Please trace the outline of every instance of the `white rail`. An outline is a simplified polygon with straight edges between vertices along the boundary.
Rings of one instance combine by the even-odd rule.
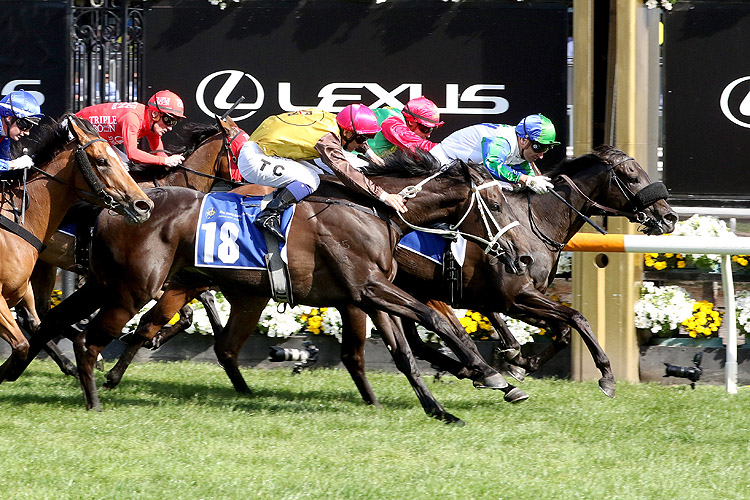
[[[731,255],[741,255],[750,254],[750,237],[720,238],[706,238],[687,236],[604,235],[581,233],[574,236],[564,249],[573,251],[646,253],[693,253],[722,255],[721,270],[725,304],[725,322],[727,330],[725,372],[726,376],[726,391],[731,394],[737,394],[738,366],[736,313],[734,285],[731,267]]]

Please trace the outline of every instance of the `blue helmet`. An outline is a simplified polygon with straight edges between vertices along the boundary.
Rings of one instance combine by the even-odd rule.
[[[37,125],[42,115],[40,106],[36,98],[30,93],[23,90],[19,90],[11,92],[0,100],[0,116],[12,116],[18,118],[24,118]]]

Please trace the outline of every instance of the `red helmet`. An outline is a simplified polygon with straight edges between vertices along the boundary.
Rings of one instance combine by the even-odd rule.
[[[162,113],[165,113],[180,118],[185,118],[184,111],[184,105],[182,99],[174,93],[168,90],[162,90],[157,92],[148,100],[147,107]]]
[[[416,122],[427,127],[433,128],[442,126],[444,122],[440,120],[440,114],[436,105],[430,100],[423,96],[420,96],[409,101],[403,109],[402,113],[407,121]]]
[[[348,130],[356,134],[373,135],[381,130],[376,116],[370,108],[361,104],[352,104],[347,106],[337,115],[336,120],[339,126],[343,129]]]

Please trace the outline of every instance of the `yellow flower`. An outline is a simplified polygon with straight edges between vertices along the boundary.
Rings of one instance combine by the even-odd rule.
[[[686,262],[684,261],[678,261],[677,264],[677,268],[682,269],[686,267]]]
[[[666,262],[656,262],[653,267],[658,270],[662,270],[666,268],[667,266]]]

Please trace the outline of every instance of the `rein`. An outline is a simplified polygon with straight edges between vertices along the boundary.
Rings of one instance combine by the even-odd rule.
[[[498,186],[498,181],[491,181],[478,186],[472,180],[471,189],[470,203],[466,211],[457,223],[447,229],[421,227],[413,224],[406,220],[400,212],[397,213],[402,222],[412,229],[427,233],[437,234],[454,240],[459,235],[484,247],[484,253],[496,257],[505,253],[500,247],[499,242],[501,237],[512,228],[521,224],[516,220],[503,227],[497,222],[483,198],[479,194],[481,190]],[[458,230],[473,208],[476,202],[487,234],[492,237],[488,240],[475,235]],[[413,198],[422,190],[422,186],[448,169],[444,166],[436,173],[426,178],[416,185],[404,188],[399,194],[407,199]],[[492,222],[493,229],[488,221]]]

